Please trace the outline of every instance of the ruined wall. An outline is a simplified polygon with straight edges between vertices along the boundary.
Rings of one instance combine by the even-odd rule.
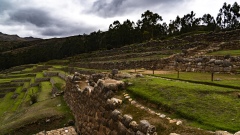
[[[80,88],[79,85],[84,82],[80,82],[78,81],[72,82],[72,77],[68,77],[66,80],[66,88],[64,94],[64,98],[67,103],[72,111],[75,118],[75,125],[78,133],[86,135],[116,135],[136,135],[134,134],[143,135],[147,134],[152,135],[156,135],[156,128],[145,120],[142,120],[139,124],[133,120],[132,115],[124,115],[120,113],[117,109],[119,105],[120,105],[122,101],[112,97],[114,96],[114,92],[118,90],[119,88],[123,86],[121,82],[115,85],[114,81],[110,81],[110,83],[106,83],[105,80],[99,80],[97,84],[93,87],[87,86],[84,88]]]
[[[165,69],[175,70],[178,69],[181,71],[192,72],[218,72],[225,73],[236,72],[240,67],[240,57],[232,57],[226,58],[223,56],[196,56],[198,57],[182,58],[176,59],[175,61],[171,61],[166,65]]]
[[[112,62],[100,62],[82,63],[78,63],[74,66],[85,67],[83,68],[102,69],[108,70],[117,69],[121,70],[126,69],[130,69],[139,68],[152,69],[153,66],[156,66],[153,68],[157,69],[172,70],[176,70],[176,68],[178,68],[182,71],[191,72],[213,72],[211,71],[218,72],[227,73],[231,72],[235,72],[240,69],[240,57],[238,56],[233,56],[229,58],[224,58],[224,56],[204,56],[188,57],[190,58],[184,57],[179,57],[176,55],[169,58],[154,60],[146,60],[132,61]]]

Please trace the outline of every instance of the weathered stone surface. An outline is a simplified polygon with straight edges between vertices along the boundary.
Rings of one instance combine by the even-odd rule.
[[[171,135],[179,135],[181,134],[173,133],[168,134]]]
[[[216,131],[215,134],[218,135],[234,135],[226,131]]]
[[[123,116],[123,120],[122,122],[128,129],[129,127],[129,125],[133,118],[132,117],[132,116],[126,114]]]
[[[138,127],[140,131],[146,134],[148,131],[149,126],[150,128],[150,123],[146,120],[141,120],[139,124],[139,127]]]
[[[239,131],[234,134],[235,135],[240,135],[240,131]]]

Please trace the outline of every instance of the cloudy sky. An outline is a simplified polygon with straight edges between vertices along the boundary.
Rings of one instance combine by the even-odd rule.
[[[141,14],[147,10],[157,13],[163,17],[163,22],[169,23],[171,20],[175,19],[177,15],[182,16],[193,11],[195,12],[197,17],[201,17],[204,13],[209,13],[215,17],[225,1],[226,2],[231,5],[236,1],[240,4],[239,0],[0,0],[0,32],[10,34],[16,34],[22,37],[28,37],[30,36],[44,38],[63,37],[82,34],[84,33],[89,34],[90,32],[99,30],[105,31],[113,21],[118,20],[122,22],[127,19],[135,22],[139,19],[141,19]]]

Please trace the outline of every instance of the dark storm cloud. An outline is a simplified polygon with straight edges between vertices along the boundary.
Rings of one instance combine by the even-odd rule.
[[[28,28],[34,30],[32,31],[36,31],[43,36],[66,36],[76,34],[81,34],[90,32],[96,30],[95,28],[86,25],[80,22],[77,23],[79,24],[75,24],[69,20],[63,20],[61,17],[57,16],[51,16],[49,12],[48,12],[43,9],[25,8],[27,9],[17,9],[13,11],[9,12],[9,19],[4,22],[13,25],[18,24],[20,24],[24,26],[28,26]],[[33,24],[32,28],[30,28],[29,24]]]
[[[122,5],[126,0],[113,0],[109,3],[106,2],[106,0],[98,0],[93,3],[93,7],[92,7],[94,12],[95,12],[102,16],[107,17],[111,17],[116,15],[117,14],[118,14],[121,9]]]
[[[112,17],[120,15],[123,15],[135,10],[142,9],[147,9],[151,10],[151,7],[157,7],[165,9],[166,8],[172,8],[177,5],[182,3],[185,0],[140,0],[136,1],[128,0],[111,0],[111,2],[107,2],[106,0],[98,0],[93,3],[91,10],[92,13],[95,13],[103,17]],[[161,10],[160,8],[159,10]]]
[[[10,20],[21,23],[30,23],[37,26],[38,27],[46,27],[54,24],[54,20],[49,16],[47,12],[42,10],[36,9],[20,9],[22,10],[17,10],[14,12],[9,14],[10,16]]]

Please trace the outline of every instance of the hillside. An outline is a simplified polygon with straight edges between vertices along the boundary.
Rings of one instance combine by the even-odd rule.
[[[240,38],[239,36],[240,30],[215,33],[211,32],[198,34],[191,33],[179,36],[171,37],[164,40],[151,40],[143,43],[127,45],[122,47],[109,50],[100,50],[89,53],[84,53],[63,59],[46,61],[51,58],[61,58],[66,51],[65,49],[73,49],[62,45],[76,41],[82,41],[81,36],[58,39],[53,39],[34,41],[1,41],[10,45],[15,49],[3,47],[6,51],[2,51],[1,56],[8,55],[18,56],[24,58],[22,62],[32,62],[40,58],[44,58],[45,63],[32,64],[17,66],[4,70],[0,71],[0,121],[0,129],[5,133],[15,133],[17,134],[26,133],[30,134],[39,132],[43,130],[50,130],[68,125],[72,118],[69,109],[66,105],[61,96],[54,97],[54,93],[64,90],[66,75],[76,72],[87,74],[101,73],[109,76],[109,71],[115,68],[120,70],[119,74],[115,76],[118,79],[123,79],[131,85],[117,95],[124,100],[123,107],[120,108],[121,112],[129,113],[138,119],[145,118],[156,125],[158,134],[167,134],[174,132],[185,134],[191,133],[198,134],[215,134],[209,131],[224,130],[231,132],[238,131],[237,123],[240,115],[233,118],[234,113],[238,114],[237,108],[238,104],[234,104],[238,101],[240,58]],[[123,93],[129,94],[141,107],[130,104],[123,98]],[[31,105],[31,95],[35,93],[39,96],[36,104]],[[184,125],[176,126],[175,121],[183,121]],[[209,72],[216,72],[212,81]],[[149,108],[150,112],[143,112],[141,108]],[[177,74],[176,70],[180,72],[180,78]],[[36,123],[42,123],[39,128]],[[16,61],[22,59],[14,57]],[[220,114],[225,117],[218,118]],[[193,72],[181,72],[182,71],[195,71]],[[228,118],[233,120],[226,122]],[[10,57],[9,64],[13,58]],[[134,111],[141,112],[140,115]],[[134,78],[139,75],[141,78]],[[196,129],[199,127],[205,130]],[[50,119],[50,123],[45,121]],[[24,61],[31,59],[33,61]],[[154,111],[156,115],[151,114]],[[9,63],[2,63],[5,65]]]
[[[204,63],[208,62],[212,59],[216,59],[223,60],[225,55],[229,55],[229,59],[231,57],[231,62],[236,65],[236,69],[239,68],[239,59],[232,52],[240,49],[240,35],[239,37],[240,30],[234,30],[234,31],[214,33],[212,32],[200,34],[183,35],[163,40],[154,40],[143,43],[137,44],[128,45],[120,48],[115,48],[110,50],[98,51],[90,53],[86,53],[69,58],[71,65],[85,68],[104,69],[132,69],[136,68],[155,69],[162,69],[175,70],[176,66],[174,63],[181,63],[183,66],[185,63],[185,70],[183,67],[182,71],[187,71],[187,64],[190,62],[196,66],[199,62],[203,64]],[[210,54],[218,51],[227,50],[225,54],[217,55],[212,55]]]

